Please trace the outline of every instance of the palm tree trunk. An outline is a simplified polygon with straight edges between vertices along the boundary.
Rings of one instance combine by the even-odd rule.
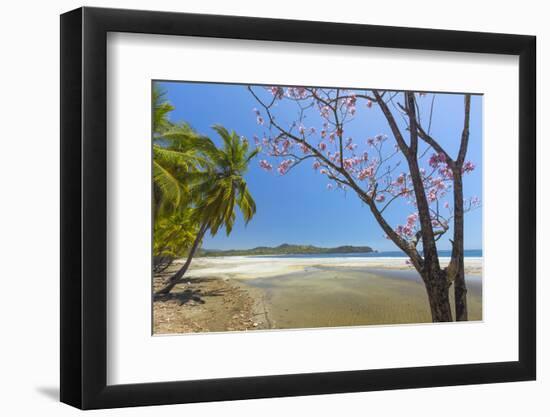
[[[187,271],[202,239],[207,230],[207,227],[204,223],[200,228],[198,233],[189,252],[187,259],[183,266],[173,275],[169,279],[166,284],[163,288],[156,292],[156,295],[165,295],[169,293],[174,287],[176,285],[181,282],[182,278]]]
[[[164,263],[164,264],[159,266],[157,269],[159,269],[155,272],[159,273],[162,273],[172,265],[174,259],[171,257],[169,257]]]

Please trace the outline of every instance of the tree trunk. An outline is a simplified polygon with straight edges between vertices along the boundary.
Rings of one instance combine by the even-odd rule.
[[[467,298],[466,299],[467,290],[464,271],[464,211],[463,192],[462,175],[461,171],[462,165],[455,167],[453,186],[454,185],[454,228],[453,244],[451,262],[452,274],[451,278],[454,284],[455,306],[455,315],[457,321],[468,321]]]
[[[173,260],[174,259],[168,256],[156,256],[158,257],[154,257],[153,268],[153,272],[156,273],[160,273],[167,269],[171,264]]]
[[[207,229],[207,225],[202,225],[189,252],[187,259],[183,266],[173,275],[170,278],[167,283],[163,288],[156,292],[156,295],[165,295],[169,293],[174,287],[176,285],[181,282],[182,278],[187,271],[191,263],[193,257]]]
[[[451,263],[454,263],[453,267],[457,269],[454,278],[455,308],[456,321],[468,321],[467,299],[466,297],[467,291],[464,274],[464,207],[463,192],[462,171],[467,151],[469,139],[470,108],[471,96],[465,94],[464,101],[465,110],[464,115],[464,125],[461,140],[460,150],[453,171],[454,197],[455,213],[453,250]]]
[[[431,214],[422,177],[419,166],[417,153],[418,149],[418,137],[417,120],[414,93],[410,92],[405,92],[405,105],[409,116],[410,132],[410,143],[408,151],[405,154],[410,171],[411,181],[413,185],[421,230],[422,246],[426,268],[430,268],[430,274],[434,276],[440,274],[439,261],[437,247],[435,241],[435,236],[433,231]]]
[[[442,272],[434,276],[425,276],[424,279],[429,301],[432,318],[432,322],[449,322],[453,321],[452,312],[449,297],[449,286],[447,282],[445,274]]]
[[[164,272],[169,267],[172,265],[174,259],[170,257],[165,263],[164,261],[164,265],[159,265],[158,270],[157,272],[160,273]]]
[[[455,306],[456,321],[468,321],[467,296],[467,289],[465,280],[464,265],[464,257],[462,256],[459,260],[459,264],[457,274],[455,278],[454,284]]]

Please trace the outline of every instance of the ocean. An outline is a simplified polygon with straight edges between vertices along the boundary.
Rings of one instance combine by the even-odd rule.
[[[344,258],[342,257],[351,258],[402,258],[407,257],[402,251],[387,251],[385,252],[353,253],[342,253],[320,254],[292,254],[270,255],[256,255],[255,258]],[[476,249],[474,250],[465,250],[465,257],[482,258],[482,249]],[[439,250],[438,253],[440,257],[451,257],[451,250]]]

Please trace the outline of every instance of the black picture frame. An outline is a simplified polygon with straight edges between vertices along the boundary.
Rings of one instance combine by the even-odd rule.
[[[536,38],[532,36],[287,20],[162,12],[93,8],[84,7],[61,15],[61,356],[61,401],[82,409],[105,408],[351,392],[534,380],[536,376],[536,199]],[[106,246],[107,242],[107,182],[106,41],[108,32],[120,32],[311,43],[514,55],[519,57],[519,312],[519,361],[490,363],[248,377],[107,386],[107,304]]]

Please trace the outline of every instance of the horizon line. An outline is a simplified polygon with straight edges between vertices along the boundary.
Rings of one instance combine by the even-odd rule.
[[[379,250],[370,245],[366,244],[341,244],[330,246],[319,246],[315,244],[293,243],[284,242],[273,246],[266,244],[261,244],[249,247],[241,248],[233,248],[225,249],[204,247],[200,248],[204,250],[217,251],[246,250],[251,250],[260,247],[272,248],[276,248],[283,245],[300,246],[311,246],[324,249],[331,248],[336,248],[344,246],[357,247],[370,247],[373,251],[382,252],[404,252],[398,248],[390,250]],[[484,248],[464,248],[464,250],[477,250],[482,251]],[[440,250],[452,250],[452,248],[447,249],[437,249]],[[418,251],[422,253],[422,250]]]

